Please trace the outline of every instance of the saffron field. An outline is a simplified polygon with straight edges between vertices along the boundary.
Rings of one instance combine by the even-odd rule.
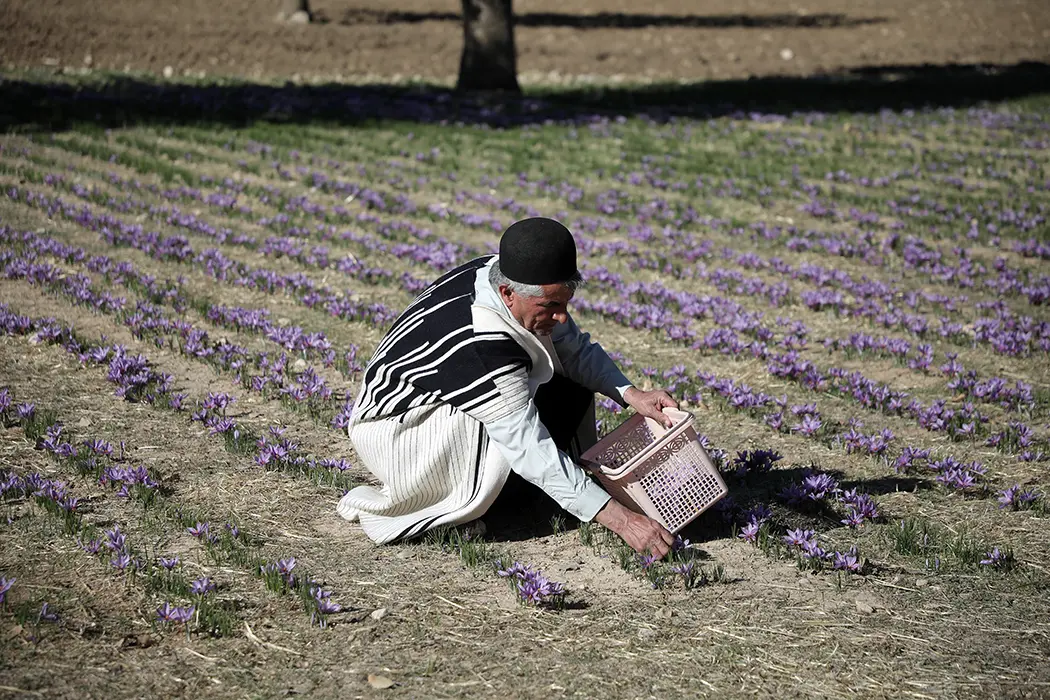
[[[0,529],[0,691],[16,696],[197,697],[351,696],[668,697],[692,696],[1035,697],[1050,693],[1050,535],[1047,530],[1050,481],[1050,104],[1044,96],[954,109],[782,112],[569,109],[553,95],[499,106],[426,90],[391,93],[347,87],[325,92],[24,75],[6,78],[22,105],[0,108],[6,130],[0,137],[0,486],[5,517]],[[599,527],[547,512],[493,520],[482,539],[452,528],[400,545],[376,547],[334,511],[341,493],[369,479],[344,434],[361,371],[390,322],[424,285],[461,261],[491,252],[509,223],[533,215],[556,217],[575,232],[586,282],[570,310],[640,386],[664,386],[691,411],[730,488],[729,496],[687,528],[668,562],[639,557]],[[598,413],[603,434],[626,416],[605,399]],[[242,99],[253,119],[234,119]]]

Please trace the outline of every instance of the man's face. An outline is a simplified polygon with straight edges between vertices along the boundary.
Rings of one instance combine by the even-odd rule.
[[[527,297],[517,294],[508,285],[501,285],[498,292],[513,316],[523,328],[537,336],[549,336],[557,325],[568,320],[567,305],[573,295],[569,288],[562,284],[542,285],[543,295],[536,297]]]

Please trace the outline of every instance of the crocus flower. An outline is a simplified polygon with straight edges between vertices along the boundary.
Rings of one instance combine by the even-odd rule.
[[[58,615],[49,609],[49,603],[44,602],[38,615],[38,621],[49,621],[53,622],[58,620]]]
[[[190,586],[190,590],[193,594],[203,596],[216,589],[216,585],[207,577],[201,577],[191,582]]]
[[[745,524],[738,536],[740,538],[748,542],[755,543],[757,539],[761,525],[762,524],[756,521],[751,521]]]
[[[533,605],[556,604],[564,598],[565,590],[561,583],[550,581],[541,572],[519,562],[516,562],[509,567],[497,570],[498,575],[515,580],[518,594],[520,599],[523,603]]]
[[[133,563],[132,558],[127,552],[121,552],[110,561],[111,565],[121,571],[125,571]]]
[[[861,572],[862,566],[856,548],[852,547],[848,552],[835,552],[833,557],[832,564],[833,568],[853,572]]]
[[[169,602],[165,602],[162,606],[157,609],[157,615],[159,620],[166,622],[179,622],[186,623],[191,619],[195,608],[195,606],[181,607],[172,606]]]
[[[186,528],[187,533],[199,539],[205,538],[209,533],[209,524],[207,523],[198,522],[193,526]]]
[[[802,547],[814,540],[816,535],[814,530],[804,530],[800,529],[788,530],[787,534],[782,537],[783,541],[790,546]]]
[[[654,554],[649,554],[647,555],[639,555],[639,563],[642,568],[647,569],[655,563],[659,561],[659,557]]]
[[[108,548],[115,551],[123,551],[126,545],[126,535],[119,530],[119,525],[115,525],[111,530],[104,531],[107,538],[105,543]]]
[[[680,564],[674,565],[670,568],[672,572],[686,578],[692,574],[694,567],[694,562],[688,561]]]
[[[1003,568],[1008,564],[1011,558],[1008,554],[1003,552],[997,546],[991,551],[986,553],[985,558],[980,561],[980,565],[998,568]]]

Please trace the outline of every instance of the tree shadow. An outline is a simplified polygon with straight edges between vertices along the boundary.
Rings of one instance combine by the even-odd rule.
[[[863,112],[946,107],[959,108],[1050,92],[1050,64],[1029,62],[1010,65],[881,66],[807,77],[771,77],[635,87],[594,87],[536,90],[525,96],[498,94],[459,94],[450,89],[431,86],[262,84],[243,82],[184,84],[121,76],[93,76],[54,80],[0,79],[0,129],[63,130],[82,125],[117,127],[140,125],[221,124],[237,127],[262,122],[299,124],[316,123],[365,126],[386,120],[440,125],[461,124],[509,128],[553,123],[588,125],[619,117],[640,116],[658,123],[677,118],[711,118],[723,116],[786,115],[802,112]]]
[[[604,12],[590,14],[575,14],[555,12],[527,12],[514,14],[515,27],[555,27],[585,30],[600,29],[685,28],[706,28],[717,29],[740,28],[836,28],[861,26],[887,22],[883,17],[863,17],[855,18],[839,13],[822,13],[807,15],[792,13],[753,14],[685,15],[639,13]],[[462,15],[451,12],[422,12],[353,8],[345,11],[338,24],[349,25],[375,24],[380,25],[417,24],[425,22],[462,22]]]

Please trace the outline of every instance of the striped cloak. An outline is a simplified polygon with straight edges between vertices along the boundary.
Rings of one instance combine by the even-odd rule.
[[[347,520],[359,519],[366,534],[378,544],[411,537],[441,524],[463,523],[477,518],[491,506],[510,473],[510,465],[488,438],[484,424],[521,410],[535,395],[536,389],[551,378],[558,362],[554,350],[501,312],[475,302],[475,278],[493,255],[470,261],[444,275],[425,290],[406,308],[377,348],[367,366],[347,431],[361,462],[384,483],[380,490],[367,485],[354,488],[340,500],[337,510]]]

